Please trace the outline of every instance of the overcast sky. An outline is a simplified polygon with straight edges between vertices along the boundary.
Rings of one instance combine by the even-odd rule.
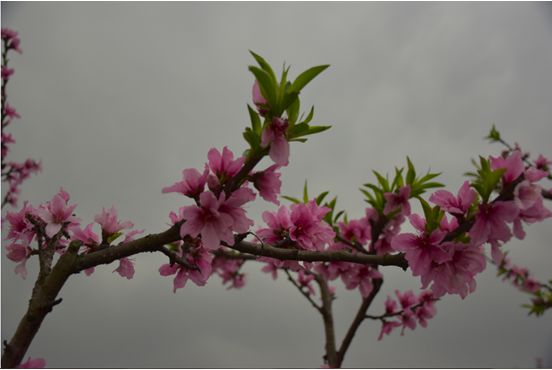
[[[314,136],[306,144],[292,143],[290,165],[282,171],[283,194],[298,195],[306,178],[314,193],[329,190],[352,218],[362,216],[365,205],[357,188],[373,178],[370,170],[391,171],[409,156],[420,170],[443,171],[441,181],[456,192],[474,156],[500,153],[500,146],[482,141],[493,122],[507,139],[536,154],[552,155],[552,7],[547,3],[43,3],[2,3],[2,25],[20,32],[23,55],[12,55],[10,64],[17,70],[9,85],[9,99],[23,117],[10,128],[16,140],[11,159],[40,158],[45,170],[22,186],[22,198],[37,204],[49,200],[62,185],[78,205],[75,213],[87,224],[104,207],[116,206],[122,218],[151,233],[165,230],[169,212],[187,204],[183,197],[161,193],[161,188],[179,179],[183,168],[202,167],[209,149],[226,145],[237,154],[246,148],[240,133],[248,122],[247,105],[253,80],[246,67],[253,63],[248,48],[266,57],[278,70],[284,61],[292,66],[292,75],[316,64],[332,65],[302,93],[303,106],[316,105],[314,123],[334,125],[330,131]],[[172,279],[160,277],[157,270],[166,257],[150,254],[136,256],[136,278],[128,281],[111,272],[117,265],[98,267],[94,276],[73,276],[61,292],[63,303],[48,316],[27,355],[46,358],[49,367],[320,367],[324,353],[322,319],[283,277],[274,282],[253,262],[246,267],[248,284],[239,291],[226,291],[215,275],[203,289],[190,284],[173,295]],[[379,323],[367,322],[360,328],[343,365],[349,367],[534,367],[538,358],[552,367],[552,314],[530,318],[521,306],[528,297],[496,278],[492,267],[479,276],[477,291],[464,300],[451,295],[437,304],[438,313],[426,329],[395,333],[378,343]],[[507,244],[513,259],[543,280],[551,278],[552,232],[550,220],[527,228],[527,239]],[[14,264],[2,255],[2,339],[10,339],[30,297],[36,261],[29,262],[29,278],[24,281],[13,274]],[[358,291],[346,291],[340,282],[334,307],[338,342],[342,338],[361,300]],[[381,313],[386,295],[397,289],[419,289],[419,282],[410,273],[384,267],[385,283],[370,312]],[[277,208],[259,199],[248,211],[259,222],[262,211]]]

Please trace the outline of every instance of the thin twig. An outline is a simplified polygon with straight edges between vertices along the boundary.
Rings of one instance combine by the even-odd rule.
[[[299,291],[311,304],[321,315],[322,313],[322,308],[312,299],[308,293],[304,291],[300,285],[295,281],[291,275],[288,269],[283,269],[288,278],[288,279]]]

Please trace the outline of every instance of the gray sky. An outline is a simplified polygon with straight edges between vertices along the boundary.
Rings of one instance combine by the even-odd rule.
[[[481,141],[493,122],[505,137],[536,154],[551,155],[552,118],[552,11],[549,3],[29,3],[2,3],[2,25],[21,32],[23,55],[12,55],[11,64],[17,70],[9,87],[9,99],[23,117],[10,128],[17,142],[11,155],[13,159],[36,158],[43,161],[44,172],[24,184],[21,197],[37,204],[49,200],[62,185],[78,205],[76,212],[86,224],[104,207],[117,206],[120,216],[153,233],[166,229],[169,211],[186,204],[184,198],[160,190],[180,178],[182,168],[203,166],[209,148],[227,145],[237,154],[246,148],[240,133],[248,122],[247,105],[253,80],[246,67],[253,62],[247,50],[251,49],[266,57],[277,69],[285,60],[295,74],[316,64],[332,64],[302,95],[303,107],[315,104],[315,123],[334,125],[330,131],[313,137],[306,144],[292,143],[290,165],[283,172],[283,194],[298,195],[306,178],[314,192],[330,190],[353,218],[361,216],[365,205],[357,187],[372,179],[371,170],[390,171],[409,156],[420,170],[444,171],[441,180],[456,192],[473,156],[499,153],[501,147]],[[249,283],[240,291],[226,291],[214,276],[204,289],[190,284],[173,295],[172,279],[160,277],[157,270],[166,258],[149,254],[136,257],[136,276],[129,281],[111,273],[117,264],[98,268],[93,277],[73,276],[60,294],[64,301],[48,316],[27,355],[46,358],[49,367],[319,367],[323,360],[323,325],[317,313],[284,278],[274,282],[253,263],[246,267]],[[379,323],[367,322],[361,327],[343,365],[352,367],[534,367],[539,356],[547,367],[552,366],[552,315],[536,319],[520,307],[528,297],[497,279],[490,267],[479,277],[477,291],[463,300],[454,295],[437,304],[438,313],[426,329],[395,333],[378,343]],[[506,245],[516,263],[527,266],[539,279],[551,279],[552,233],[549,222],[528,227],[528,238]],[[2,339],[10,338],[29,298],[36,266],[29,262],[29,277],[25,282],[13,274],[14,264],[2,256]],[[338,300],[334,303],[338,341],[342,338],[361,300],[358,291],[349,292],[338,282]],[[397,289],[417,289],[420,283],[408,273],[387,268],[384,287],[371,312],[382,313],[385,296]],[[248,211],[259,222],[262,211],[276,207],[259,199]]]

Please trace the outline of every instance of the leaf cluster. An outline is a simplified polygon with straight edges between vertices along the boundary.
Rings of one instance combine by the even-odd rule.
[[[250,51],[258,66],[249,66],[249,70],[258,82],[261,93],[268,103],[262,107],[264,111],[261,115],[248,104],[248,110],[252,126],[246,128],[243,136],[249,144],[252,151],[260,150],[262,130],[271,123],[273,117],[281,117],[285,113],[287,117],[288,125],[286,136],[288,141],[298,141],[303,142],[307,141],[306,136],[322,132],[328,130],[331,126],[327,125],[315,126],[309,124],[314,116],[314,106],[305,117],[303,113],[299,116],[301,109],[299,96],[303,88],[330,65],[314,66],[301,73],[292,81],[288,80],[289,67],[284,66],[279,80],[269,63],[259,55]]]
[[[368,203],[382,215],[385,207],[385,198],[383,194],[397,192],[404,186],[410,186],[411,189],[410,198],[419,197],[429,189],[443,187],[444,185],[438,182],[431,181],[440,175],[440,173],[432,173],[428,171],[425,175],[418,177],[414,165],[407,156],[406,174],[404,174],[405,167],[399,168],[395,167],[395,173],[392,182],[386,173],[385,177],[376,171],[372,171],[376,178],[378,183],[367,183],[359,190],[365,195],[365,201]]]
[[[478,172],[474,173],[467,173],[467,175],[475,178],[471,185],[478,193],[481,197],[483,202],[487,203],[492,192],[499,189],[498,185],[503,175],[506,170],[502,168],[494,170],[492,170],[490,165],[490,161],[480,156],[480,163],[478,164],[474,161],[472,161]]]

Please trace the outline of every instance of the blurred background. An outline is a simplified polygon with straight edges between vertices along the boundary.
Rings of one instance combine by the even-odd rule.
[[[464,180],[463,173],[472,169],[470,159],[482,155],[498,155],[502,147],[482,141],[493,123],[507,140],[519,143],[526,151],[551,157],[552,121],[552,6],[548,3],[63,3],[2,3],[2,25],[20,32],[22,55],[11,54],[10,65],[16,69],[8,87],[9,100],[23,117],[9,128],[17,141],[10,155],[12,160],[41,159],[44,171],[23,184],[21,199],[37,204],[47,201],[63,186],[78,205],[76,212],[85,225],[104,207],[116,206],[122,218],[151,233],[166,229],[169,212],[187,204],[184,197],[160,191],[181,178],[182,168],[203,167],[209,148],[227,146],[237,154],[247,147],[240,134],[249,122],[247,111],[253,79],[246,66],[253,63],[248,48],[264,56],[278,71],[285,60],[293,77],[310,66],[327,63],[332,66],[306,88],[301,98],[304,110],[315,104],[314,124],[332,124],[333,129],[291,146],[290,165],[282,171],[283,194],[298,196],[306,179],[313,195],[329,189],[352,219],[363,216],[365,204],[358,187],[374,178],[370,171],[391,172],[410,156],[419,171],[443,171],[440,179],[454,193]],[[117,264],[99,267],[91,277],[73,276],[61,292],[63,302],[47,317],[26,356],[45,357],[48,367],[317,367],[323,364],[324,343],[322,319],[282,275],[275,283],[255,262],[246,264],[247,284],[242,290],[226,290],[215,275],[203,289],[190,283],[173,295],[172,279],[159,276],[158,267],[167,261],[163,255],[136,255],[136,276],[130,281],[112,273]],[[530,317],[522,306],[529,297],[498,279],[492,265],[478,277],[478,289],[464,300],[450,295],[437,304],[437,316],[424,328],[393,334],[378,342],[379,322],[364,322],[343,362],[345,367],[552,367],[552,316]],[[527,227],[526,241],[512,240],[506,247],[515,263],[527,267],[540,280],[551,279],[552,229],[549,221]],[[14,265],[2,252],[2,339],[10,339],[26,307],[37,270],[36,261],[28,262],[29,276],[26,281],[13,274]],[[341,341],[361,301],[358,291],[347,291],[339,281],[334,307],[337,337]],[[370,313],[382,314],[384,298],[395,290],[418,289],[421,283],[409,273],[392,267],[382,269],[386,281]],[[261,226],[261,212],[277,208],[259,198],[247,211]]]

